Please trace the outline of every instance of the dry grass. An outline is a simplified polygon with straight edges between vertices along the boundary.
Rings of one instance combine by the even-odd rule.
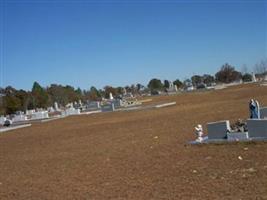
[[[0,199],[91,199],[131,199],[135,200],[146,199],[267,199],[267,142],[241,143],[226,145],[201,145],[197,146],[187,145],[188,141],[194,139],[193,128],[198,123],[205,124],[206,122],[226,119],[235,120],[239,118],[245,119],[248,115],[248,100],[255,97],[260,103],[267,105],[267,87],[261,87],[254,84],[244,85],[223,90],[200,93],[191,93],[174,96],[154,97],[152,103],[177,101],[177,106],[152,110],[95,114],[90,116],[76,116],[40,124],[34,124],[32,127],[13,131],[0,135]],[[242,160],[237,158],[241,156]]]

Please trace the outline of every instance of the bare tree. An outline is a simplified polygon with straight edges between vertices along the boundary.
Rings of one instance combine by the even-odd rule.
[[[250,72],[249,71],[248,68],[246,64],[243,64],[241,68],[241,72],[242,74],[246,74]]]
[[[267,58],[262,60],[258,63],[256,65],[255,63],[254,69],[254,73],[257,74],[263,74],[267,72]]]

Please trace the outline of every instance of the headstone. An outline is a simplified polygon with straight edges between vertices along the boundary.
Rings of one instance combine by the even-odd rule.
[[[97,110],[101,108],[100,106],[100,102],[98,101],[88,101],[86,107],[87,110]]]
[[[260,106],[258,101],[256,100],[255,99],[256,106],[256,110],[258,119],[260,119]]]
[[[257,81],[256,78],[255,74],[252,72],[252,82],[256,82]]]
[[[79,115],[80,113],[80,109],[76,109],[72,107],[67,109],[66,109],[64,113],[64,114],[68,116],[69,115]]]
[[[115,99],[117,100],[113,100],[112,102],[114,105],[115,109],[118,108],[122,107],[123,105],[123,101],[120,99]]]
[[[110,104],[103,105],[101,108],[102,112],[110,112],[115,111],[115,107],[114,103],[110,103]]]
[[[267,119],[249,119],[247,120],[248,134],[251,139],[252,138],[267,138]]]
[[[119,106],[122,107],[123,106],[123,102],[120,98],[119,100]]]
[[[174,89],[176,93],[178,90],[177,85],[174,85]]]
[[[223,121],[212,122],[207,124],[208,135],[208,139],[226,139],[227,137],[227,132],[230,131],[231,127],[230,129],[230,122],[227,120]]]
[[[58,103],[56,101],[54,104],[54,109],[57,111],[59,111]]]
[[[169,81],[169,89],[173,90],[174,87],[173,82]]]
[[[16,114],[13,118],[12,121],[15,122],[19,122],[28,120],[27,116],[21,113],[20,114]]]
[[[4,122],[8,119],[6,117],[2,116],[0,118],[0,125],[4,125]]]
[[[112,93],[110,91],[109,95],[109,99],[112,100],[114,99]]]
[[[267,118],[267,107],[263,107],[261,108],[260,109],[260,116],[263,120],[263,118]]]
[[[193,91],[194,89],[194,87],[193,86],[189,86],[185,89],[188,91]]]
[[[31,115],[36,112],[35,111],[34,109],[33,109],[31,110],[26,110],[26,115]]]
[[[55,112],[55,109],[53,107],[49,107],[47,108],[48,112]]]
[[[230,132],[228,133],[227,134],[227,140],[230,141],[241,141],[248,140],[249,136],[248,137],[248,132]]]
[[[32,113],[31,116],[31,120],[36,120],[49,118],[48,111],[40,111],[38,112]]]
[[[257,100],[251,99],[249,104],[250,118],[253,119],[259,119],[260,117],[260,108],[259,104]]]
[[[125,96],[127,93],[126,88],[123,88],[123,95]]]

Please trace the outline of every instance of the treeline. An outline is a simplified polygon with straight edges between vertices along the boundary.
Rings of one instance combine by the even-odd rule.
[[[0,115],[12,114],[18,111],[26,111],[27,109],[46,108],[54,105],[55,102],[64,107],[67,103],[81,100],[84,102],[88,100],[100,100],[103,98],[108,98],[110,93],[117,97],[125,93],[131,93],[134,95],[140,95],[155,91],[163,91],[170,86],[170,81],[166,80],[162,81],[154,78],[155,79],[150,80],[147,87],[141,84],[132,84],[131,86],[121,87],[106,86],[102,89],[97,89],[96,87],[92,87],[88,90],[82,90],[79,88],[76,89],[70,85],[64,86],[56,84],[52,84],[46,88],[41,86],[39,83],[35,82],[34,83],[31,91],[17,90],[10,86],[4,88],[0,88]],[[252,76],[248,73],[242,73],[238,71],[232,66],[226,63],[221,68],[214,76],[209,74],[199,75],[195,75],[190,78],[183,81],[177,79],[173,81],[174,85],[181,89],[191,86],[197,87],[202,84],[209,86],[215,83],[230,83],[241,79],[244,81],[252,81]],[[265,73],[267,70],[260,69]]]
[[[88,100],[100,100],[103,98],[109,98],[109,94],[112,93],[115,98],[125,93],[141,94],[141,89],[144,93],[145,89],[144,85],[139,84],[130,86],[122,87],[117,87],[107,86],[102,89],[98,90],[96,87],[92,87],[88,90],[82,90],[79,88],[75,89],[74,87],[68,85],[64,86],[56,84],[52,84],[46,88],[41,86],[38,82],[34,82],[33,86],[31,91],[17,90],[13,87],[9,86],[5,88],[0,88],[0,115],[12,114],[18,111],[25,111],[29,109],[46,108],[54,105],[55,102],[62,106],[64,106],[71,102],[77,102],[80,100],[84,102]]]

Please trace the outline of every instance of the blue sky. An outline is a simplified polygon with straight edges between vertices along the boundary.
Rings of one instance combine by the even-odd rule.
[[[146,85],[151,78],[156,78],[172,80],[188,78],[195,74],[214,74],[226,61],[239,69],[245,64],[252,69],[257,62],[267,57],[267,1],[177,1],[171,0],[121,1],[87,1],[47,0],[43,1],[13,0],[1,0],[1,26],[0,30],[1,42],[1,78],[0,83],[2,87],[9,85],[19,89],[31,89],[33,82],[38,81],[43,87],[54,83],[66,85],[67,84],[84,89],[94,86],[101,88],[106,85],[123,86],[133,83],[141,83]]]

